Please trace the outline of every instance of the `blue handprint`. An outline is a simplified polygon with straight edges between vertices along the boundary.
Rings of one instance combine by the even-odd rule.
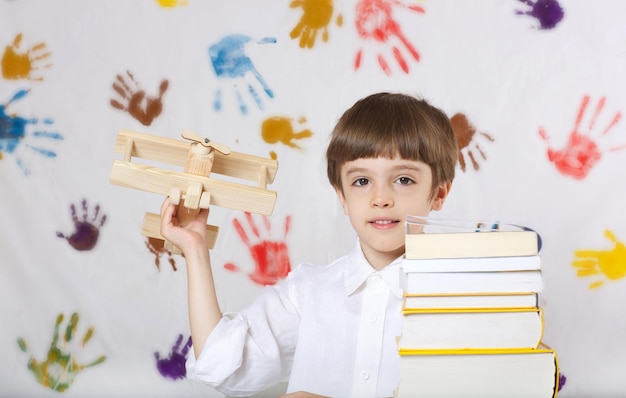
[[[35,125],[41,121],[36,118],[27,118],[14,114],[7,113],[7,108],[14,102],[24,98],[29,92],[29,90],[18,90],[6,104],[0,104],[0,161],[3,157],[2,152],[12,154],[27,136],[26,131],[29,124]],[[61,140],[64,138],[60,133],[45,131],[33,131],[32,136],[36,138],[45,138],[55,140]],[[56,153],[51,150],[28,144],[24,146],[44,156],[51,158],[56,157]],[[24,174],[29,174],[29,170],[25,167],[21,159],[16,158],[17,165],[23,170]],[[53,124],[53,119],[42,119],[41,123],[48,126]]]
[[[211,62],[218,79],[225,81],[231,81],[235,89],[235,94],[241,113],[246,115],[248,110],[238,86],[241,85],[247,88],[248,93],[256,103],[259,109],[263,109],[263,103],[259,94],[247,78],[252,76],[261,87],[268,97],[273,98],[273,92],[266,83],[261,75],[256,69],[250,58],[245,54],[245,45],[252,40],[249,36],[238,34],[232,34],[224,37],[218,42],[209,47],[209,54]],[[218,111],[221,110],[222,102],[222,90],[217,88],[214,104],[214,109]],[[269,43],[276,43],[276,38],[264,38],[257,42],[260,44]]]

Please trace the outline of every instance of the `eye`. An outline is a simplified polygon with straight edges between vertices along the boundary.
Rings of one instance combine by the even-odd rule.
[[[365,178],[357,178],[353,183],[354,186],[364,186],[369,184],[369,179]]]
[[[409,177],[403,176],[404,177],[400,177],[395,181],[402,185],[409,185],[415,183],[415,181]]]

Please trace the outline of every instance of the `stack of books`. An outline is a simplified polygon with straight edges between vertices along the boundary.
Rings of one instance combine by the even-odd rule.
[[[395,397],[556,397],[558,389],[558,363],[555,351],[543,344],[544,320],[537,298],[543,287],[540,252],[542,240],[536,232],[525,227],[507,224],[448,221],[412,216],[407,218],[406,247],[400,278],[405,297],[403,309],[403,332],[398,338],[398,349],[401,357],[400,380]]]

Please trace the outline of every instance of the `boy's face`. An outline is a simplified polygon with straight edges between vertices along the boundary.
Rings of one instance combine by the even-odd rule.
[[[390,159],[380,157],[376,158],[363,158],[345,163],[341,168],[342,191],[336,190],[344,210],[360,239],[361,247],[368,261],[377,269],[382,268],[404,253],[405,237],[405,225],[406,215],[427,216],[431,210],[440,210],[450,189],[450,182],[442,183],[438,188],[435,196],[431,199],[432,174],[429,166],[423,162],[398,158]]]

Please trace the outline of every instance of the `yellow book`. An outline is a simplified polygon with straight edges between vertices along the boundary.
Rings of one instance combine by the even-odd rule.
[[[549,348],[534,349],[453,350],[400,350],[400,380],[394,396],[400,398],[426,397],[431,398],[450,398],[469,397],[492,398],[556,398],[559,386],[559,370],[556,352]]]
[[[404,308],[403,313],[403,330],[398,339],[399,350],[412,349],[496,349],[504,348],[527,349],[536,349],[541,342],[544,330],[544,321],[542,308],[460,308],[452,309]]]

